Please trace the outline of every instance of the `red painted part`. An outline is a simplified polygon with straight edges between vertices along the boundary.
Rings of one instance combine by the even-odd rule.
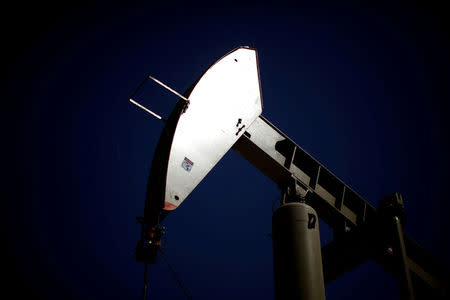
[[[166,210],[170,211],[175,209],[176,207],[177,209],[177,206],[171,203],[167,202],[166,201],[163,209]]]

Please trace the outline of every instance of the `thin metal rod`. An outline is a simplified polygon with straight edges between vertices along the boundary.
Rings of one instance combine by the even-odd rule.
[[[397,247],[397,256],[400,264],[401,272],[399,280],[400,288],[401,299],[410,300],[414,300],[415,298],[410,274],[410,270],[403,236],[403,231],[400,219],[396,215],[393,219],[395,228],[395,236]]]
[[[161,120],[165,121],[165,119],[161,117],[161,116],[157,114],[140,104],[134,100],[130,98],[129,101],[140,108],[149,113],[158,119]]]
[[[146,300],[147,296],[148,279],[148,268],[149,264],[147,263],[145,263],[144,281],[143,294],[142,299],[145,300]]]
[[[154,81],[160,85],[176,95],[186,101],[189,102],[189,99],[188,99],[179,93],[163,83],[157,79],[149,75],[148,78]]]

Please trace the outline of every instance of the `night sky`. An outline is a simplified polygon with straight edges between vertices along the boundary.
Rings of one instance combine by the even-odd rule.
[[[135,218],[143,215],[146,185],[154,151],[164,124],[128,102],[128,97],[146,75],[154,76],[180,92],[184,92],[210,64],[238,46],[252,46],[258,51],[265,117],[376,207],[383,196],[397,191],[403,195],[408,216],[405,231],[444,263],[449,265],[448,171],[450,167],[449,121],[450,43],[447,15],[442,5],[426,6],[399,0],[383,4],[284,2],[268,5],[262,3],[222,2],[205,6],[191,2],[166,4],[162,1],[148,4],[127,3],[71,2],[57,5],[20,3],[2,7],[2,72],[5,77],[1,82],[2,176],[0,220],[3,246],[1,297],[13,291],[17,300],[29,295],[36,299],[141,299],[144,266],[132,260],[141,228]],[[168,229],[163,241],[165,254],[192,299],[273,299],[272,243],[270,238],[272,209],[281,196],[278,187],[232,149],[177,210],[162,222]],[[370,261],[326,286],[327,299],[398,299],[396,280]],[[156,264],[150,266],[149,299],[185,299],[166,263],[160,258]],[[135,98],[140,102],[167,118],[178,99],[160,87],[149,82]],[[331,230],[321,221],[322,246],[332,240]]]

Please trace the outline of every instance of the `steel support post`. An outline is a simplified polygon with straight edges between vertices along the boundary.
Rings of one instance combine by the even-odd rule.
[[[394,258],[395,272],[397,276],[399,287],[400,296],[402,300],[414,300],[415,298],[411,279],[409,261],[405,246],[403,228],[406,218],[402,196],[398,193],[394,193],[386,196],[380,200],[379,212],[382,219],[383,235],[382,240],[386,240],[392,244],[392,249],[391,250]]]
[[[321,251],[318,217],[313,208],[305,203],[291,202],[280,206],[274,213],[272,219],[273,256],[274,262],[274,276],[275,300],[325,300],[325,295]]]
[[[401,223],[399,217],[394,216],[392,222],[393,228],[395,233],[394,240],[394,254],[397,258],[399,265],[399,287],[400,291],[401,299],[408,300],[415,300],[413,289],[410,273],[410,269],[403,236],[403,231]]]

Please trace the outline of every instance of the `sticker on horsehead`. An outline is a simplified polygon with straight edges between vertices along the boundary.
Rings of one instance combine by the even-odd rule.
[[[181,166],[188,172],[190,172],[192,168],[194,163],[186,157],[185,156]]]

